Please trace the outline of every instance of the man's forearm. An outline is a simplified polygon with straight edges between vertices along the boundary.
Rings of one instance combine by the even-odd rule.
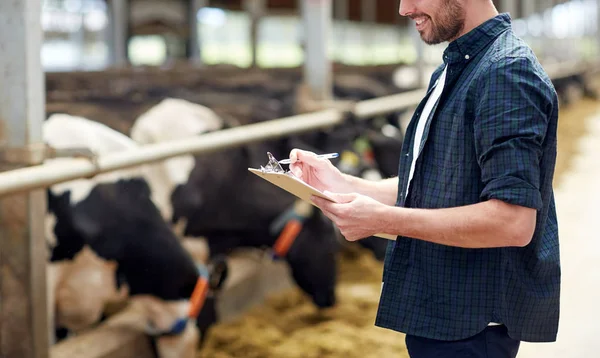
[[[350,188],[352,188],[351,191],[370,197],[386,205],[394,206],[396,202],[398,190],[398,179],[397,177],[376,181],[371,181],[361,178],[345,174],[344,175]]]
[[[508,204],[498,200],[490,200],[484,202],[460,207],[437,209],[418,209],[397,207],[391,208],[382,208],[381,212],[374,213],[374,220],[378,220],[386,233],[408,237],[445,245],[466,248],[485,248],[515,246],[524,246],[529,243],[534,232],[536,220],[536,210],[520,206]]]

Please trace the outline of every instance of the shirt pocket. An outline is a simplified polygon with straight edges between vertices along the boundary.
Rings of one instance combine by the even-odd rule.
[[[473,160],[471,147],[473,146],[473,131],[467,127],[464,114],[460,113],[446,112],[442,111],[433,119],[427,141],[427,162],[423,163],[426,166],[430,165],[436,169],[446,170],[450,169],[454,170],[458,168],[468,166],[468,161]]]

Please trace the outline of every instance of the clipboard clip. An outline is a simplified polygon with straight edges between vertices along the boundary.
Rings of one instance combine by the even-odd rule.
[[[263,166],[260,167],[261,171],[265,173],[280,173],[285,174],[287,173],[283,168],[276,158],[269,152],[267,152],[268,159],[268,163],[263,167]]]

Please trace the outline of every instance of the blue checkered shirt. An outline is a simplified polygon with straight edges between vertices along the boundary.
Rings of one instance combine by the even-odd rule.
[[[417,108],[407,129],[398,171],[399,183],[397,206],[420,208],[445,208],[473,204],[493,198],[537,210],[537,225],[531,242],[528,246],[485,249],[468,249],[448,246],[400,236],[389,244],[384,265],[383,286],[375,324],[381,327],[437,340],[455,340],[467,338],[483,330],[491,321],[506,324],[510,336],[519,341],[546,342],[556,340],[559,315],[560,266],[557,220],[552,185],[556,157],[558,108],[557,96],[551,81],[528,46],[512,32],[510,15],[500,14],[449,44],[443,55],[443,64],[432,74],[427,95]],[[413,140],[418,119],[436,80],[443,71],[444,65],[448,66],[444,91],[426,124],[421,144],[423,149],[417,160],[409,194],[405,195],[412,157]]]

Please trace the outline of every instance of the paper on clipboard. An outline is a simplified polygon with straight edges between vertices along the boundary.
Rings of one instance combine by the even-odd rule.
[[[311,195],[315,195],[334,202],[336,201],[322,192],[289,173],[283,172],[268,172],[260,170],[261,169],[248,168],[249,171],[292,194],[301,199],[310,203],[315,206],[316,206],[310,199]],[[375,236],[390,240],[396,240],[396,236],[388,234],[376,234]]]

